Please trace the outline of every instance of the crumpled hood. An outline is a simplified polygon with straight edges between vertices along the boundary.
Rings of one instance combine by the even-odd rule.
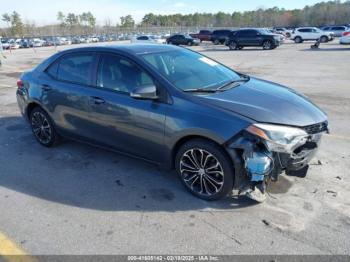
[[[206,103],[234,112],[259,122],[287,125],[302,127],[322,122],[328,119],[326,114],[309,100],[304,96],[291,89],[274,83],[253,78],[251,78],[249,82],[243,83],[239,86],[223,92],[219,92],[197,97]]]

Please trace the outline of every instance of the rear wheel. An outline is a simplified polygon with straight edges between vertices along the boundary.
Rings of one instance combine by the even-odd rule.
[[[296,38],[295,36],[294,42],[297,43],[302,43],[302,38],[298,36]]]
[[[213,43],[216,45],[219,45],[220,43],[221,42],[217,39],[215,39]]]
[[[200,198],[206,200],[217,200],[226,196],[233,189],[234,173],[233,166],[230,159],[222,148],[213,142],[202,139],[196,139],[190,141],[182,146],[177,153],[175,161],[176,169],[182,182],[191,193]]]
[[[192,41],[188,41],[187,45],[190,46],[192,46],[193,42],[192,44]]]
[[[35,107],[30,114],[30,122],[32,131],[35,137],[40,144],[47,147],[51,147],[59,141],[59,136],[56,131],[55,129],[52,121],[48,114],[41,108],[39,107]]]
[[[238,47],[237,43],[234,41],[233,41],[229,43],[229,49],[232,50],[236,50]]]
[[[173,45],[172,41],[169,41],[168,43],[169,45]]]

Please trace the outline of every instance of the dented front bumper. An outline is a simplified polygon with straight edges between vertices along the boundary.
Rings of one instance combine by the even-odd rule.
[[[271,151],[264,140],[245,131],[230,140],[226,147],[233,160],[235,167],[235,189],[239,189],[262,182],[268,179],[274,181],[278,180],[278,176],[284,172],[288,175],[293,175],[298,174],[298,176],[304,177],[308,169],[308,164],[315,155],[320,144],[322,135],[328,128],[320,130],[321,132],[317,129],[311,127],[307,127],[308,134],[304,141],[291,151],[287,153],[283,152],[277,152]]]

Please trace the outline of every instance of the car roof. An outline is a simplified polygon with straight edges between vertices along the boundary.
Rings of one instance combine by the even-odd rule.
[[[164,45],[144,44],[120,44],[116,45],[102,45],[90,47],[85,47],[73,48],[65,50],[60,52],[60,54],[76,52],[89,51],[99,52],[108,51],[112,51],[128,53],[128,54],[133,55],[163,52],[177,50],[181,49],[182,48],[171,45]]]

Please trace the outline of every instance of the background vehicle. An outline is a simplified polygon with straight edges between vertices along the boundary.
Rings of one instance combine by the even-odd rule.
[[[333,33],[331,32],[326,32],[319,29],[315,27],[303,27],[299,28],[296,28],[293,32],[290,38],[291,39],[295,41],[295,43],[301,43],[304,41],[312,40],[316,40],[320,39],[320,41],[324,43],[325,42],[332,41],[333,39]]]
[[[141,43],[158,44],[165,44],[166,42],[166,40],[159,37],[157,37],[153,35],[143,35],[139,36],[135,36],[131,39],[131,43]]]
[[[293,30],[284,28],[285,27],[275,27],[272,29],[276,32],[275,33],[283,34],[286,38],[289,38],[290,37]]]
[[[211,37],[211,41],[216,45],[221,44],[225,44],[227,41],[229,37],[232,32],[232,30],[215,30],[214,32],[213,30]]]
[[[6,50],[10,48],[10,43],[9,45],[8,40],[2,39],[1,39],[0,38],[2,46],[4,50]]]
[[[343,32],[342,36],[339,40],[340,44],[350,44],[350,30],[349,30],[345,32]]]
[[[323,27],[322,30],[326,32],[331,32],[333,33],[335,37],[341,37],[343,33],[344,32],[349,28],[345,26],[325,26],[327,27]]]
[[[59,52],[44,61],[33,70],[23,74],[17,84],[17,101],[21,112],[29,121],[33,134],[39,143],[47,147],[53,146],[61,136],[104,147],[171,168],[175,168],[184,186],[193,194],[205,200],[216,200],[226,196],[234,187],[257,201],[263,201],[253,192],[265,193],[267,179],[275,181],[284,170],[288,175],[297,170],[306,175],[308,163],[315,154],[323,132],[328,130],[327,117],[319,108],[297,93],[285,87],[238,73],[200,54],[187,49],[166,45],[119,45],[115,46],[78,48]]]
[[[231,34],[228,40],[228,45],[231,50],[242,49],[243,47],[254,46],[261,46],[264,50],[273,49],[280,45],[281,41],[281,36],[277,34],[270,33],[269,31],[262,29],[241,29]]]
[[[199,39],[201,42],[204,41],[211,41],[212,32],[209,30],[200,30],[199,33],[194,34],[190,34],[191,37]]]
[[[167,44],[180,45],[189,45],[187,46],[195,45],[199,45],[200,42],[199,39],[195,39],[190,36],[190,35],[181,34],[177,34],[172,36],[171,36],[166,40]]]

